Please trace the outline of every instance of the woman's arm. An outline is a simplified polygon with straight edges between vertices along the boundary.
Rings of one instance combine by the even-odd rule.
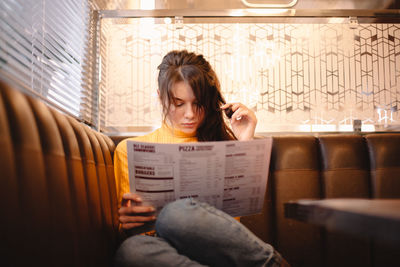
[[[257,123],[257,119],[255,113],[244,105],[240,103],[228,103],[221,107],[221,109],[226,109],[231,107],[233,113],[230,119],[232,130],[238,140],[244,141],[247,140],[251,140],[254,138],[255,130]]]
[[[144,225],[146,221],[147,222],[155,220],[154,211],[154,207],[145,206],[141,206],[142,201],[138,195],[134,193],[129,193],[129,174],[128,169],[127,150],[126,139],[119,143],[114,153],[114,171],[116,182],[117,189],[118,203],[120,203],[119,214],[119,219],[122,229],[126,230]]]

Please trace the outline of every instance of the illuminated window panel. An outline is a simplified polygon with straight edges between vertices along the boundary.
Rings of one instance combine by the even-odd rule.
[[[203,54],[213,66],[219,77],[224,95],[229,102],[240,101],[254,109],[258,118],[257,132],[294,132],[351,131],[353,121],[358,118],[363,124],[362,131],[396,130],[399,125],[400,69],[400,28],[398,24],[359,24],[355,28],[343,23],[320,24],[238,23],[203,23],[177,25],[173,19],[145,19],[104,19],[102,23],[102,77],[100,84],[103,91],[101,100],[105,107],[102,129],[109,131],[147,131],[159,125],[161,119],[156,90],[157,67],[166,53],[174,49],[184,49]]]

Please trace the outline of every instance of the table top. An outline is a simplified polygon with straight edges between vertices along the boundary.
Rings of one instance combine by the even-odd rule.
[[[285,203],[285,217],[294,219],[322,226],[329,230],[346,232],[352,234],[372,237],[389,243],[400,244],[400,199],[312,199],[305,199],[301,200],[293,201]]]

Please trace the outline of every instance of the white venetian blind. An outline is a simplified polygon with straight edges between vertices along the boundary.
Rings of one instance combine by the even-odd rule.
[[[97,96],[94,89],[92,71],[94,64],[93,40],[90,32],[94,30],[91,21],[91,10],[89,1],[75,0],[64,1],[60,0],[0,0],[0,76],[16,82],[23,88],[40,97],[49,104],[91,125],[96,125],[97,107]]]

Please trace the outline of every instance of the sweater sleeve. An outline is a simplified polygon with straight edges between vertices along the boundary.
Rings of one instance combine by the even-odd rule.
[[[130,192],[129,181],[128,163],[127,156],[127,142],[128,141],[124,140],[118,144],[116,149],[114,153],[114,171],[116,184],[116,188],[118,201],[118,206],[120,209],[123,194]]]

